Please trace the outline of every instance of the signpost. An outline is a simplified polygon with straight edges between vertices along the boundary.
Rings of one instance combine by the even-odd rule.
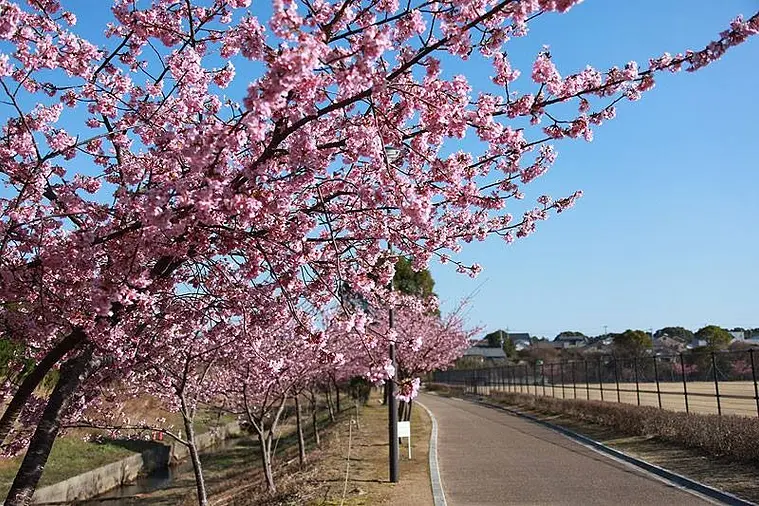
[[[411,434],[410,421],[399,421],[398,424],[398,438],[408,438],[408,456],[411,460]]]

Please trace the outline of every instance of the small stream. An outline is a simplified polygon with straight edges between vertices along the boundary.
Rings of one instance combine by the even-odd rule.
[[[194,491],[195,484],[192,462],[188,459],[178,465],[157,469],[145,476],[141,476],[133,483],[123,485],[90,500],[78,503],[89,506],[101,505],[106,506],[129,506],[137,504],[146,504],[155,506],[174,505],[190,491]],[[201,461],[204,467],[204,476],[207,466],[212,469],[217,462],[237,461],[240,456],[250,455],[251,439],[244,437],[227,439],[212,447],[207,448],[201,452]]]

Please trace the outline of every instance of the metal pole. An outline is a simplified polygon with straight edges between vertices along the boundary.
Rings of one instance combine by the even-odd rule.
[[[388,398],[388,426],[389,448],[389,470],[390,482],[395,483],[399,482],[399,446],[398,429],[397,425],[398,421],[398,410],[397,399],[395,395],[395,377],[389,379]],[[389,348],[390,362],[396,371],[396,350],[395,343],[391,342]],[[393,310],[389,309],[389,328],[392,329],[394,325],[394,319]]]
[[[719,383],[718,379],[715,352],[712,351],[711,354],[712,364],[714,379],[716,397],[717,405],[718,415],[721,415],[721,405],[719,387]]]
[[[759,417],[759,388],[757,384],[756,371],[755,366],[754,351],[752,347],[749,351],[752,374],[752,378],[754,387],[755,396],[755,400],[757,408],[757,414]]]
[[[551,381],[552,397],[556,398],[555,391],[555,371],[554,369],[555,363],[551,362]]]
[[[576,373],[576,361],[572,360],[574,361],[571,361],[571,368],[573,387],[573,393],[574,399],[577,399],[577,394]]]
[[[527,392],[529,395],[530,391],[530,365],[525,363],[524,367],[524,371],[525,383],[527,383]],[[535,395],[538,395],[537,391],[536,393],[535,391]],[[534,384],[534,379],[533,382]]]
[[[689,406],[687,388],[686,372],[683,353],[680,353],[681,371],[682,375],[682,379],[684,391],[684,396],[686,413],[689,413]]]
[[[661,397],[660,384],[658,372],[658,364],[657,357],[655,356],[653,357],[654,363],[654,368],[656,385],[659,409],[662,409],[662,401]]]
[[[615,377],[616,389],[617,393],[618,403],[621,403],[621,401],[619,383],[618,362],[616,356],[613,356],[614,363]]]
[[[640,401],[640,390],[639,386],[638,369],[638,364],[637,357],[633,357],[634,375],[636,386],[637,401],[637,405],[640,406],[641,402]]]
[[[543,396],[546,396],[545,372],[545,370],[544,363],[541,363],[541,376],[543,392]],[[759,411],[759,394],[757,397],[758,409],[758,413]],[[756,380],[755,382],[755,387],[756,385]]]
[[[563,360],[560,364],[561,386],[562,384],[562,399],[566,398],[565,392],[564,377],[564,363]]]
[[[536,361],[533,365],[533,383],[535,391],[535,395],[538,396],[538,392],[537,371],[537,363]]]
[[[598,362],[598,376],[600,393],[601,401],[604,401],[603,385],[602,378],[602,370],[601,361],[602,361],[601,357],[599,357]]]
[[[587,400],[590,400],[589,376],[588,371],[588,364],[587,359],[584,359],[584,366],[586,390],[586,394]]]

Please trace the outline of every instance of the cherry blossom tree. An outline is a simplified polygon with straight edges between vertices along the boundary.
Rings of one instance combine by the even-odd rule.
[[[0,331],[2,335],[27,346],[37,365],[16,388],[0,422],[3,441],[43,377],[57,367],[61,377],[46,403],[23,465],[5,504],[28,504],[65,412],[87,396],[80,393],[104,367],[126,372],[131,348],[165,317],[161,304],[196,283],[220,295],[242,281],[257,293],[272,296],[258,311],[295,316],[306,307],[320,309],[336,301],[342,282],[368,293],[390,282],[395,254],[413,257],[418,268],[434,257],[474,276],[481,266],[460,264],[453,256],[468,242],[499,234],[508,242],[534,232],[537,222],[572,205],[581,192],[520,207],[523,187],[547,171],[557,155],[551,144],[566,138],[592,139],[592,129],[615,116],[617,104],[651,90],[657,72],[701,69],[759,30],[759,16],[738,18],[705,49],[657,57],[642,66],[632,62],[603,72],[590,68],[562,75],[548,52],[540,52],[525,76],[512,66],[506,51],[511,38],[523,36],[542,15],[567,12],[577,0],[426,1],[273,1],[269,20],[258,20],[248,0],[114,0],[105,41],[90,41],[80,36],[76,16],[57,0],[0,1],[0,94],[3,102],[0,147]],[[468,70],[475,54],[492,66],[494,90],[475,96],[464,74],[449,77],[442,65]],[[473,134],[481,143],[480,152],[447,154],[447,142]],[[239,378],[271,384],[275,372],[270,357]],[[212,273],[196,282],[198,268]]]

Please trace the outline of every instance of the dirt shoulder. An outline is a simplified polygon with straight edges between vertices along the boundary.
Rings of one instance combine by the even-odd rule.
[[[387,429],[387,408],[381,404],[376,392],[366,406],[360,407],[357,414],[355,406],[344,409],[333,423],[325,423],[319,449],[314,445],[310,430],[305,431],[309,445],[306,468],[298,470],[297,455],[294,441],[284,440],[280,444],[281,452],[278,458],[277,480],[278,492],[274,497],[261,488],[260,472],[255,464],[238,475],[215,486],[211,499],[212,504],[230,506],[275,506],[294,505],[327,506],[343,505],[348,506],[395,504],[433,505],[428,462],[429,441],[431,430],[431,422],[426,412],[416,405],[412,411],[412,459],[408,459],[408,449],[405,438],[400,447],[400,483],[389,483]]]
[[[331,435],[327,446],[317,465],[318,473],[309,483],[317,494],[308,505],[340,505],[344,495],[346,505],[404,504],[433,505],[428,462],[429,442],[431,422],[426,412],[417,405],[412,409],[411,426],[412,459],[408,458],[407,439],[402,440],[399,463],[400,481],[394,484],[389,482],[387,428],[387,408],[381,404],[377,397],[373,396],[368,405],[361,408],[357,423],[354,416],[342,422]],[[350,445],[350,457],[347,451]]]

